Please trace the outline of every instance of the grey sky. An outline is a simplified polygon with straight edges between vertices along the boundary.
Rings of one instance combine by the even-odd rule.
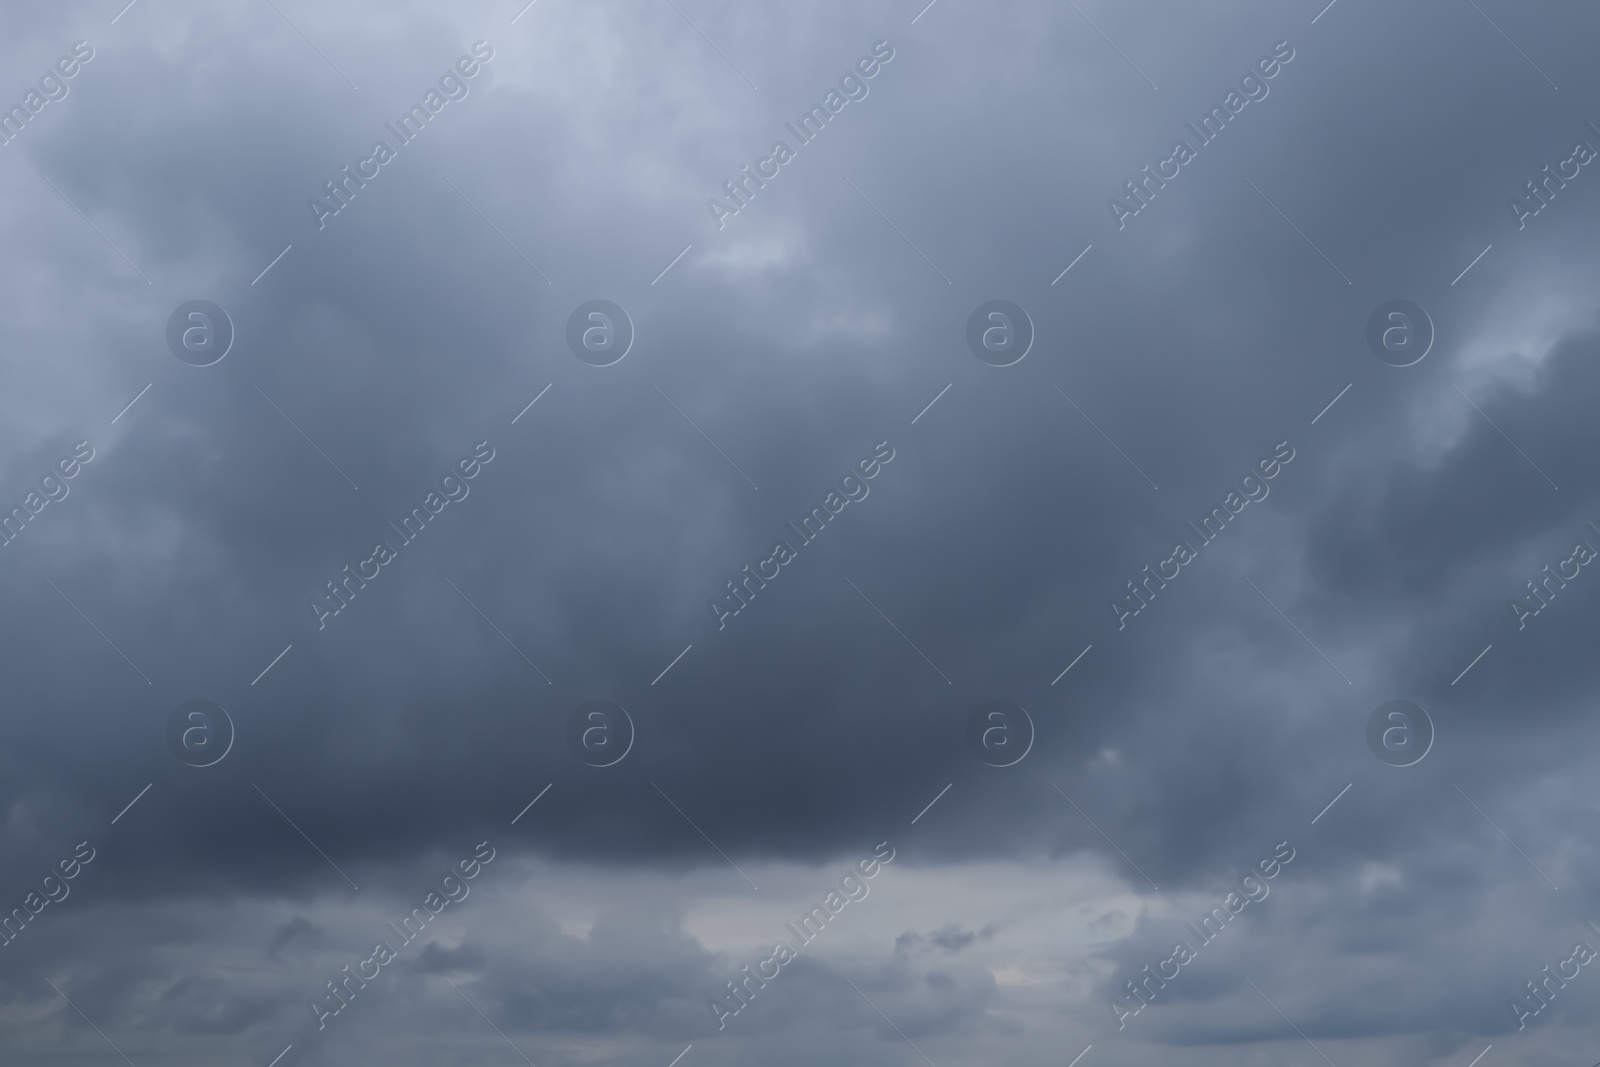
[[[1594,194],[1575,142],[1600,149],[1589,8],[1430,0],[1410,5],[1114,2],[484,3],[23,3],[0,13],[0,100],[19,104],[1,152],[0,500],[21,510],[0,550],[7,744],[0,748],[0,909],[38,910],[0,950],[0,1046],[15,1063],[448,1064],[886,1064],[1099,1064],[1420,1063],[1594,1062],[1600,978],[1586,965],[1519,1027],[1511,1000],[1600,935],[1593,803],[1593,568],[1551,583],[1522,627],[1511,606],[1598,532]],[[722,1030],[706,1005],[881,841],[896,858]],[[1421,763],[1394,768],[1367,747],[1368,716],[1397,697],[1427,710],[1435,740]],[[997,699],[1026,708],[1037,736],[1015,766],[987,766],[967,745],[973,709]],[[1368,316],[1402,298],[1426,309],[1434,340],[1420,363],[1392,367],[1367,347]],[[968,316],[992,299],[1021,306],[1035,336],[1025,359],[999,368],[968,350]],[[226,708],[233,744],[214,766],[189,766],[168,747],[169,717],[191,699]],[[225,359],[196,367],[168,349],[168,318],[193,299],[222,307],[235,334]],[[633,345],[609,367],[568,350],[569,317],[595,299],[625,310]],[[627,756],[598,768],[568,745],[573,709],[599,699],[627,709]],[[484,840],[497,856],[409,946],[387,931]],[[1296,856],[1211,944],[1188,931],[1282,841]],[[324,1030],[309,1005],[386,937],[398,953]],[[1122,1030],[1112,1005],[1182,940],[1199,951]],[[1280,447],[1294,454],[1210,543],[1192,529]],[[1183,141],[1195,151],[1120,227],[1109,203]],[[1113,606],[1183,542],[1195,553],[1124,626]],[[765,158],[780,169],[719,224],[706,201]],[[711,607],[779,552],[793,550],[735,618]],[[1234,89],[1252,96],[1206,145],[1191,129]],[[58,902],[36,902],[81,841],[96,850]],[[370,158],[333,216],[306,203]],[[789,129],[817,106],[837,113],[805,144]],[[408,143],[389,128],[417,104],[429,118]],[[337,616],[309,606],[354,572]],[[837,513],[808,541],[796,528],[816,508]]]

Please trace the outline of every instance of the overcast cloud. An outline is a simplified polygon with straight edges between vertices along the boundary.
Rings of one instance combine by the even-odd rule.
[[[0,518],[5,741],[0,768],[0,1060],[49,1065],[727,1065],[1449,1065],[1591,1063],[1600,1058],[1600,850],[1594,844],[1600,578],[1599,389],[1600,82],[1590,54],[1600,15],[1582,3],[1077,0],[422,2],[16,0],[0,12]]]

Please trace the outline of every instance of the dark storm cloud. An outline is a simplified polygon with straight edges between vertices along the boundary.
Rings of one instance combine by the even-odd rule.
[[[1466,1035],[1515,1033],[1503,1001],[1571,945],[1600,862],[1584,840],[1589,571],[1519,631],[1507,603],[1600,519],[1589,477],[1593,357],[1587,168],[1521,229],[1505,203],[1600,120],[1577,10],[1531,20],[1486,8],[1538,68],[1469,5],[1299,10],[1240,3],[1203,11],[942,3],[786,10],[670,5],[366,11],[279,5],[188,13],[18,8],[1,100],[81,38],[96,57],[0,156],[14,258],[5,265],[6,501],[84,439],[97,456],[4,550],[9,744],[0,752],[4,901],[16,903],[83,839],[98,857],[13,943],[12,1003],[42,1005],[52,975],[102,1027],[212,1056],[224,1037],[268,1059],[307,1028],[306,1000],[371,938],[351,900],[405,898],[426,864],[478,841],[622,879],[778,863],[825,862],[891,836],[908,866],[1053,861],[1092,851],[1162,910],[1101,947],[1067,1012],[1091,1035],[1116,1029],[1107,1002],[1139,968],[1171,954],[1169,927],[1285,838],[1301,858],[1137,1023],[1139,1039],[1200,1050],[1283,1038],[1248,976],[1315,1040],[1389,1040],[1383,1055],[1473,1053]],[[412,1025],[488,1037],[463,995],[511,1031],[577,1035],[619,1056],[701,1038],[727,965],[663,902],[616,906],[578,937],[545,912],[500,943],[510,887],[462,907],[462,934],[409,953],[318,1056],[402,1042]],[[970,1059],[1000,1030],[1044,1033],[997,948],[1014,914],[862,931],[859,955],[799,961],[739,1026],[752,1043],[828,1025],[890,1060],[924,1037]],[[720,230],[704,204],[882,40],[895,58]],[[1283,40],[1295,57],[1120,231],[1106,204]],[[481,39],[494,58],[321,229],[306,206]],[[1124,628],[1110,604],[1283,441],[1296,458]],[[1366,715],[1394,695],[1428,706],[1440,735],[1428,762],[1396,771],[1366,750]],[[227,359],[203,370],[173,360],[162,335],[172,307],[195,296],[222,303],[238,333]],[[1395,296],[1422,302],[1439,330],[1425,362],[1392,369],[1365,350],[1366,315]],[[1039,732],[1027,761],[996,770],[965,747],[968,714],[997,696],[1026,706]],[[184,767],[162,736],[173,707],[201,696],[229,709],[236,747],[214,768]],[[966,316],[995,296],[1024,305],[1038,337],[1021,364],[994,369],[965,350]],[[591,698],[625,706],[638,738],[615,768],[586,767],[566,747],[568,713]],[[567,315],[594,297],[621,303],[637,331],[624,361],[596,369],[566,351]],[[809,545],[790,530],[882,441],[895,455]],[[409,544],[392,529],[483,441],[494,456]],[[779,541],[797,554],[724,629],[710,605]],[[395,554],[333,617],[308,606],[382,542]],[[206,947],[246,944],[261,973],[205,961]],[[1537,1025],[1578,1025],[1582,980]],[[255,940],[225,928],[234,906]]]

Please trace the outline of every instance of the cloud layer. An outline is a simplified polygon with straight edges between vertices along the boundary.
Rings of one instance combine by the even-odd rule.
[[[12,913],[0,976],[0,1045],[19,1063],[456,1063],[1040,1063],[1281,1063],[1459,1064],[1594,1057],[1596,977],[1552,979],[1580,942],[1600,948],[1589,646],[1600,578],[1566,561],[1600,541],[1596,448],[1595,200],[1576,143],[1600,148],[1586,11],[1416,5],[935,4],[311,4],[285,1],[194,10],[18,4],[4,14],[10,140],[0,148],[1,444],[7,744],[0,746],[0,900]],[[710,1006],[881,842],[896,858],[724,1026]],[[1426,309],[1427,356],[1404,368],[1368,348],[1368,317],[1397,298]],[[1424,709],[1432,747],[1409,767],[1368,747],[1373,710],[1397,698]],[[408,943],[394,930],[481,841],[496,857]],[[991,326],[1032,336],[1020,362],[968,347]],[[1281,846],[1295,855],[1247,907],[1240,879]],[[996,299],[1021,307],[1024,321],[969,318]],[[225,323],[173,314],[195,299],[220,307]],[[1219,906],[1229,921],[1213,939],[1193,932]],[[195,355],[232,328],[223,359]]]

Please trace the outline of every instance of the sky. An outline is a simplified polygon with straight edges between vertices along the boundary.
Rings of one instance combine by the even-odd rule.
[[[43,1065],[703,1067],[834,1062],[852,1067],[1592,1064],[1600,1051],[1600,851],[1593,842],[1600,536],[1599,309],[1600,81],[1588,52],[1600,15],[1580,3],[1167,0],[819,0],[802,6],[683,0],[399,2],[16,0],[0,12],[0,662],[0,1060]]]

